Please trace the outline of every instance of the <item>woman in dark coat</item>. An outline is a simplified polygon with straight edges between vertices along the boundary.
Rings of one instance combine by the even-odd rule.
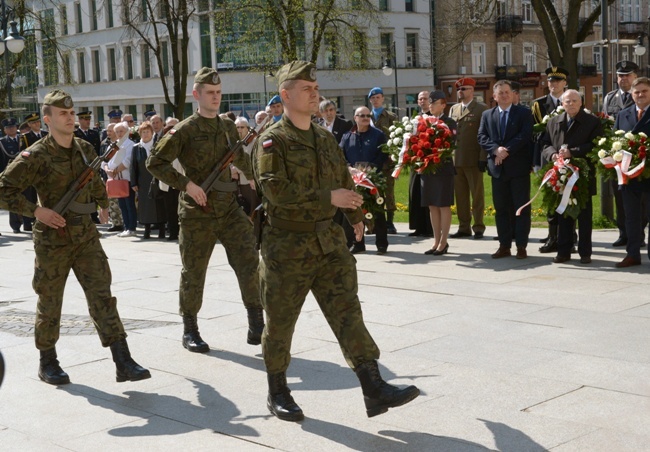
[[[152,224],[158,224],[159,232],[158,238],[165,238],[165,218],[164,202],[160,193],[157,180],[152,184],[153,177],[146,167],[146,161],[154,144],[153,138],[154,134],[153,128],[150,122],[146,121],[140,125],[138,131],[141,139],[133,148],[133,155],[131,163],[131,184],[138,197],[137,216],[138,222],[144,225],[145,229],[143,238],[149,240]]]
[[[434,234],[434,246],[424,254],[439,256],[447,253],[449,246],[447,241],[451,224],[451,207],[454,203],[454,184],[455,170],[451,160],[442,164],[434,174],[422,174],[421,179],[421,205],[429,208],[431,222]],[[431,91],[429,97],[430,101],[429,114],[445,122],[452,132],[452,137],[454,136],[457,128],[456,122],[444,113],[446,105],[446,95],[441,91]]]

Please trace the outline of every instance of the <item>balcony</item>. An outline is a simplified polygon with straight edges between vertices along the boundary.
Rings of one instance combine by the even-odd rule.
[[[596,76],[598,71],[597,70],[597,65],[593,64],[579,64],[578,67],[578,76]]]
[[[495,78],[498,80],[518,80],[525,77],[527,73],[525,65],[510,65],[506,66],[495,66]]]
[[[636,39],[640,35],[647,34],[648,30],[648,22],[620,22],[618,35],[619,39]]]
[[[497,17],[495,24],[496,36],[499,37],[505,35],[509,35],[513,37],[523,32],[523,17],[519,15],[505,15]]]

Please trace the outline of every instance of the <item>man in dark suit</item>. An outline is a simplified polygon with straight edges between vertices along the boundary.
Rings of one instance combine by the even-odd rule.
[[[642,264],[640,251],[643,241],[642,214],[644,206],[646,212],[650,212],[650,179],[640,180],[636,179],[629,179],[626,185],[619,186],[622,192],[622,199],[626,218],[625,227],[628,239],[626,247],[626,257],[620,262],[615,265],[618,269]],[[650,136],[650,79],[645,77],[638,77],[632,84],[631,89],[634,105],[621,110],[616,117],[615,130],[624,130],[636,134],[642,132]]]
[[[512,211],[529,202],[530,188],[530,170],[532,159],[531,143],[533,128],[533,118],[530,111],[525,107],[512,104],[513,96],[510,82],[506,80],[498,80],[493,87],[493,96],[498,105],[483,112],[478,133],[479,144],[487,153],[489,173],[492,177],[492,193],[496,213],[495,217],[500,248],[491,256],[496,259],[512,255],[510,249],[514,237],[517,248],[516,258],[523,259],[527,257],[526,249],[531,225],[531,215],[530,206],[527,206],[515,220],[514,231],[512,225]]]
[[[541,97],[535,100],[531,108],[534,118],[536,124],[542,123],[545,116],[550,114],[561,105],[560,98],[567,86],[567,82],[566,78],[570,72],[560,67],[550,67],[546,71],[549,94]],[[549,253],[557,251],[558,215],[549,213],[547,217],[548,225],[548,238],[542,240],[545,244],[538,250],[542,253]],[[537,134],[534,139],[535,143],[534,145],[533,166],[539,168],[547,163],[542,157],[542,149],[544,145],[542,142],[543,134]]]
[[[336,106],[333,101],[327,99],[320,102],[319,108],[322,118],[321,125],[331,132],[334,136],[337,142],[340,143],[341,139],[346,132],[350,131],[353,125],[352,122],[344,120],[338,117],[336,113]]]
[[[619,61],[616,66],[617,80],[618,88],[608,93],[603,102],[603,112],[616,119],[618,113],[622,110],[633,105],[634,101],[631,94],[631,86],[633,82],[637,77],[638,65],[631,61]],[[619,238],[611,245],[615,247],[627,246],[627,234],[625,228],[625,212],[623,206],[622,193],[618,188],[616,181],[611,180],[609,183],[614,196],[616,209],[616,223],[619,230]],[[648,222],[644,219],[643,223],[644,225]]]
[[[565,112],[550,119],[547,124],[547,129],[542,140],[543,146],[543,159],[547,161],[554,161],[561,157],[568,160],[572,157],[587,158],[587,154],[593,149],[593,139],[602,135],[602,125],[598,118],[584,111],[580,92],[571,89],[566,91],[562,96],[561,101]],[[580,262],[586,264],[591,262],[592,245],[591,237],[592,233],[592,197],[597,191],[595,172],[593,165],[589,164],[589,196],[587,204],[578,217],[579,234],[578,249],[580,257]],[[561,263],[570,260],[573,243],[573,234],[576,222],[573,218],[558,214],[558,232],[557,245],[558,253],[552,262]],[[579,177],[585,177],[585,172],[581,171]]]
[[[85,110],[77,113],[79,125],[80,127],[74,132],[75,136],[91,144],[95,150],[98,156],[100,152],[101,141],[99,132],[98,132],[90,127],[91,123],[91,118],[92,112]]]

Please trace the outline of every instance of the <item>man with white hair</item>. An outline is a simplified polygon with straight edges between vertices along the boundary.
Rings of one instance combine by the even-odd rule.
[[[126,123],[122,122],[114,125],[114,130],[119,148],[119,150],[109,162],[105,163],[103,168],[109,179],[115,179],[120,178],[130,181],[130,167],[134,142],[128,138],[128,133],[129,129]],[[119,198],[118,202],[124,222],[124,231],[117,235],[119,237],[131,237],[136,235],[137,217],[135,202],[135,191],[129,186],[129,196],[125,198]]]

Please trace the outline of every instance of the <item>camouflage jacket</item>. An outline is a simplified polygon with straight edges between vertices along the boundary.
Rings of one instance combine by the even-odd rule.
[[[37,205],[27,200],[21,193],[29,186],[34,186],[38,194],[38,205],[51,209],[59,202],[73,182],[78,178],[97,155],[92,145],[78,138],[73,138],[73,146],[71,150],[60,147],[51,135],[47,135],[19,155],[0,176],[0,208],[33,218]],[[34,242],[52,245],[63,245],[71,242],[79,243],[99,235],[89,215],[76,213],[69,211],[65,216],[67,221],[66,234],[63,238],[54,230],[37,221],[34,226]],[[80,203],[95,203],[108,208],[108,199],[102,179],[96,174],[89,184],[75,200]],[[74,217],[78,217],[78,222],[69,221]]]
[[[208,203],[211,208],[209,213],[204,212],[184,190],[190,181],[198,185],[202,184],[229,150],[229,140],[232,145],[238,141],[238,135],[234,122],[228,119],[214,118],[205,118],[196,113],[174,126],[155,146],[147,161],[147,168],[158,179],[169,186],[182,191],[179,206],[181,218],[201,218],[226,215],[232,208],[236,208],[234,193],[226,193],[213,190],[208,196]],[[238,152],[233,163],[248,178],[252,178],[250,158],[245,152]],[[171,164],[177,158],[183,168],[184,174],[176,170]],[[224,182],[231,182],[230,170],[226,170],[220,180]]]
[[[255,176],[262,198],[262,203],[269,217],[301,223],[311,223],[332,220],[337,208],[331,204],[331,191],[340,188],[354,190],[355,186],[348,169],[344,154],[329,131],[315,124],[311,124],[314,142],[307,141],[285,114],[282,119],[262,134],[256,144],[253,155],[253,164]],[[262,253],[266,250],[273,255],[269,248],[280,247],[277,251],[285,255],[308,256],[331,252],[335,246],[345,246],[345,239],[339,226],[332,223],[328,229],[317,232],[297,232],[267,228],[262,244]],[[363,215],[360,209],[342,209],[352,225],[363,221]],[[274,234],[284,239],[270,241],[266,239],[268,234]]]

